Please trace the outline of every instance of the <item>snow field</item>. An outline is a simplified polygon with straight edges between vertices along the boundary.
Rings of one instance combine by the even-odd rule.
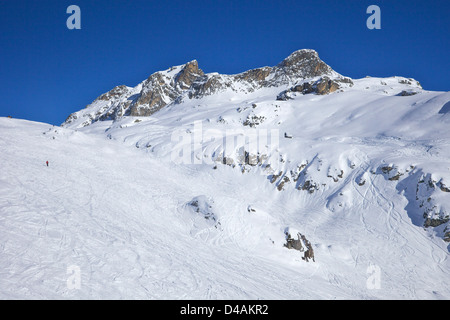
[[[107,138],[100,125],[85,132],[53,127],[45,124],[2,118],[0,122],[0,145],[3,168],[0,178],[0,298],[7,299],[261,299],[367,299],[385,298],[416,299],[446,299],[450,296],[448,253],[445,243],[432,232],[415,225],[405,210],[408,201],[396,190],[392,181],[366,171],[375,162],[368,162],[370,151],[359,153],[357,149],[349,149],[348,156],[323,161],[324,174],[339,174],[338,169],[347,168],[344,173],[345,183],[334,186],[330,177],[330,186],[313,194],[290,187],[280,192],[261,174],[244,173],[225,165],[219,165],[215,171],[209,164],[193,165],[175,164],[168,159],[170,148],[164,149],[168,136],[163,134],[168,125],[161,121],[154,132],[147,130],[151,140],[161,141],[160,149],[153,151],[135,148],[136,140],[144,138],[131,130],[146,123],[109,131],[112,139]],[[301,260],[303,253],[283,248],[285,228],[297,229],[309,239],[314,247],[316,263]],[[67,269],[71,266],[78,266],[81,273],[80,289],[69,289]],[[372,275],[369,266],[379,266],[380,287],[372,290],[367,283]],[[213,213],[221,227],[201,216],[209,210]],[[195,199],[200,199],[199,213],[187,205]],[[366,183],[361,187],[355,182],[358,175],[366,177]],[[348,168],[347,157],[358,167],[353,171]]]

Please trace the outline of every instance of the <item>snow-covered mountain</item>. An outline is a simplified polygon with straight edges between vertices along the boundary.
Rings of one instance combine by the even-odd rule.
[[[337,73],[312,50],[298,50],[275,66],[258,68],[235,75],[205,74],[195,60],[154,74],[135,87],[119,86],[102,95],[84,109],[70,115],[61,127],[10,119],[0,119],[3,171],[0,180],[3,195],[0,205],[0,297],[135,298],[276,299],[321,298],[406,298],[449,299],[450,285],[448,253],[450,237],[450,92],[425,91],[416,80],[402,77],[350,79]],[[72,291],[66,284],[68,266],[78,266],[81,271],[81,288]],[[314,251],[314,261],[303,259]]]
[[[319,58],[318,54],[313,50],[300,50],[295,52],[274,67],[264,67],[251,70],[235,75],[222,75],[215,73],[206,74],[199,68],[196,59],[181,66],[175,66],[163,71],[154,73],[150,77],[133,88],[122,85],[115,88],[99,97],[84,110],[70,115],[63,125],[73,127],[86,126],[96,121],[114,120],[124,116],[149,116],[166,106],[173,104],[178,104],[190,99],[200,99],[207,96],[221,94],[228,92],[237,95],[248,94],[263,88],[287,88],[296,84],[305,83],[306,79],[318,81],[323,84],[322,93],[333,91],[340,87],[338,83],[344,83],[351,84],[351,80],[343,77],[335,72]]]

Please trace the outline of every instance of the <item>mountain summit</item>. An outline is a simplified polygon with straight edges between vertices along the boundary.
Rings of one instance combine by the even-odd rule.
[[[234,75],[223,75],[216,73],[205,74],[199,67],[197,61],[193,60],[183,65],[172,67],[164,71],[157,72],[133,88],[122,85],[114,88],[110,91],[101,95],[84,110],[71,114],[62,125],[82,127],[97,121],[114,120],[123,116],[150,116],[164,107],[175,103],[179,103],[186,99],[199,99],[206,96],[228,91],[236,93],[251,93],[263,88],[280,88],[279,93],[284,93],[288,90],[296,91],[288,88],[304,83],[308,80],[312,80],[311,85],[306,84],[304,88],[309,87],[315,82],[320,81],[328,84],[323,88],[314,92],[321,94],[330,93],[340,88],[342,84],[348,85],[352,83],[350,79],[344,77],[337,73],[333,69],[320,59],[316,51],[308,49],[302,49],[294,52],[274,67],[263,67],[250,70]]]

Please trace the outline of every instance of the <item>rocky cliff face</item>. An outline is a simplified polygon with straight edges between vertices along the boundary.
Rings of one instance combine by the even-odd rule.
[[[99,97],[84,110],[71,114],[61,126],[70,126],[83,127],[97,121],[114,120],[126,115],[148,117],[167,105],[180,102],[186,99],[196,99],[226,91],[250,93],[262,88],[273,87],[280,87],[280,93],[287,92],[286,88],[296,85],[297,90],[301,86],[303,91],[307,90],[308,84],[304,84],[304,80],[311,80],[314,88],[306,93],[328,94],[340,88],[337,81],[345,79],[320,59],[316,51],[312,50],[300,50],[293,53],[274,67],[265,67],[254,69],[235,75],[222,75],[215,73],[206,74],[200,69],[196,60],[192,61],[180,66],[176,66],[164,71],[156,72],[136,87],[132,88],[122,85],[115,88]]]
[[[281,82],[286,83],[300,79],[305,79],[323,76],[326,75],[331,75],[335,72],[326,64],[320,59],[316,51],[312,50],[300,50],[293,53],[273,68],[274,78],[274,83]]]
[[[72,113],[61,126],[66,126],[71,124],[75,124],[79,127],[83,127],[97,121],[111,120],[124,116],[131,105],[135,97],[136,88],[132,88],[122,85],[114,88],[108,92],[101,95],[83,110],[78,112]],[[82,112],[87,111],[89,112]]]
[[[283,91],[277,96],[277,100],[285,101],[291,99],[296,93],[307,94],[312,94],[322,95],[329,94],[336,91],[342,87],[353,86],[353,81],[349,78],[340,78],[330,79],[327,75],[316,80],[309,82],[303,82],[302,84],[296,85],[288,89]]]

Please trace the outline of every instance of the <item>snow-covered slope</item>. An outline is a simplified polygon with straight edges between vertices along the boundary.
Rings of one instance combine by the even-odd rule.
[[[424,91],[415,80],[401,77],[350,79],[337,74],[311,50],[299,50],[274,67],[256,69],[237,75],[203,74],[195,61],[154,74],[135,88],[120,86],[100,97],[87,108],[71,115],[62,127],[0,117],[2,171],[0,179],[0,298],[114,298],[265,299],[402,298],[449,299],[450,295],[449,260],[450,166],[449,93]],[[314,262],[302,259],[306,253],[287,249],[287,233],[297,240],[297,234],[303,235],[302,245],[314,251]],[[72,289],[67,281],[72,279],[74,267],[81,273],[80,289]]]
[[[208,165],[184,165],[162,160],[137,148],[127,148],[122,143],[93,135],[38,123],[2,118],[0,122],[3,169],[0,178],[1,196],[0,201],[0,298],[130,298],[274,299],[393,298],[449,298],[448,253],[443,241],[412,222],[404,208],[408,203],[391,182],[378,175],[371,176],[363,188],[350,181],[342,186],[348,207],[339,211],[327,209],[327,193],[307,193],[290,188],[280,192],[262,175],[241,172],[229,166],[218,166],[215,171]],[[312,242],[316,262],[305,262],[300,252],[283,248],[287,228],[292,232],[301,232]],[[81,279],[79,290],[68,286],[74,266],[79,268]],[[371,266],[378,266],[380,270],[380,288],[370,286]]]

